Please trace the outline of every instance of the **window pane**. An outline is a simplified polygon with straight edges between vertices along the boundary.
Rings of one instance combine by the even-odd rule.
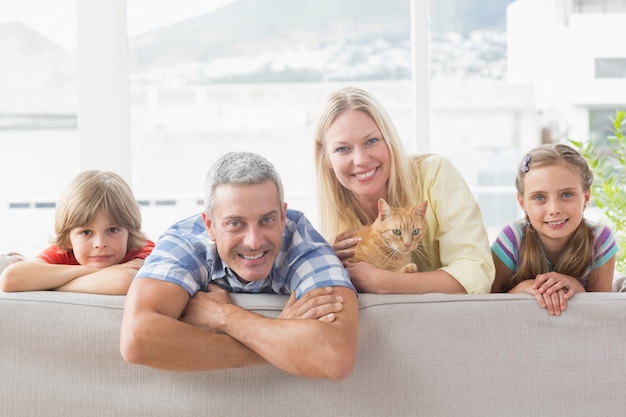
[[[393,0],[386,2],[364,2],[355,0],[291,1],[265,1],[228,2],[216,10],[196,10],[188,16],[179,15],[174,21],[154,23],[158,26],[130,36],[131,130],[133,149],[133,179],[136,192],[150,202],[157,198],[174,198],[178,204],[162,207],[151,204],[143,207],[148,230],[157,233],[181,217],[201,209],[203,180],[211,163],[228,150],[247,150],[257,152],[269,158],[281,173],[289,206],[302,211],[315,223],[317,210],[313,161],[313,125],[328,92],[347,85],[357,84],[371,91],[384,102],[407,142],[413,141],[409,1]],[[150,2],[150,9],[159,9],[156,15],[173,15],[186,4],[195,2]],[[137,26],[142,14],[131,10],[143,2],[128,0],[130,30]]]
[[[626,79],[626,58],[597,58],[595,61],[595,78],[619,78]]]
[[[54,204],[69,178],[76,174],[79,164],[77,129],[77,89],[75,0],[62,0],[51,2],[43,0],[23,0],[18,2],[3,2],[0,6],[0,49],[3,63],[0,67],[0,179],[0,252],[18,251],[29,257],[34,256],[45,247],[53,231]]]
[[[626,50],[615,36],[617,28],[626,26],[626,0],[544,0],[496,0],[488,1],[432,1],[432,136],[433,150],[450,154],[471,184],[476,187],[483,213],[491,213],[499,204],[490,193],[494,176],[509,178],[511,188],[514,170],[525,151],[541,143],[552,142],[568,143],[570,139],[602,141],[609,123],[607,114],[613,115],[616,109],[626,107]],[[504,220],[493,213],[485,217],[492,233],[501,226],[496,224]],[[508,207],[503,210],[509,213],[515,211],[516,202],[512,197]],[[509,169],[503,173],[499,166],[504,160]]]

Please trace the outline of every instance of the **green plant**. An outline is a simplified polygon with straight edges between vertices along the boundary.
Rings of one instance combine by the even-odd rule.
[[[589,140],[585,142],[570,140],[572,144],[587,160],[594,175],[594,183],[591,190],[592,200],[602,212],[606,222],[612,229],[620,249],[616,258],[616,271],[621,274],[626,274],[626,139],[625,135],[626,127],[626,112],[622,110],[617,110],[614,118],[611,118],[613,134],[607,137],[608,148],[601,148],[595,143]]]

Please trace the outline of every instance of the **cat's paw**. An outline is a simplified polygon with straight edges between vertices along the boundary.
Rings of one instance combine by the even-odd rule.
[[[411,273],[418,272],[418,269],[415,263],[409,263],[401,268],[400,272],[405,273]]]

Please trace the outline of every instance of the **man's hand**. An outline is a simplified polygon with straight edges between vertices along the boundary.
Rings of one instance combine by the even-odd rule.
[[[214,284],[208,284],[208,292],[198,291],[189,301],[185,309],[181,315],[179,320],[192,325],[213,332],[219,332],[219,329],[223,323],[223,313],[222,306],[225,304],[233,304],[227,291]]]
[[[292,293],[279,317],[281,319],[317,319],[324,322],[330,323],[334,321],[336,317],[335,314],[341,311],[343,307],[343,297],[333,294],[333,287],[323,287],[310,291],[302,296],[298,301],[294,292]]]

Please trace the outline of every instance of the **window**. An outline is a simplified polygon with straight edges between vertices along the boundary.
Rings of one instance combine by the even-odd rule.
[[[595,63],[595,78],[599,79],[608,78],[619,78],[626,79],[626,58],[596,58]]]
[[[625,0],[436,0],[391,0],[387,1],[335,0],[304,2],[281,0],[245,1],[180,1],[118,0],[95,2],[24,0],[0,5],[0,15],[22,23],[0,23],[0,47],[13,64],[0,67],[0,251],[18,250],[34,257],[51,234],[53,208],[36,205],[56,200],[63,187],[80,170],[104,162],[128,167],[134,192],[142,204],[146,232],[154,239],[172,222],[202,208],[202,180],[211,161],[228,150],[252,150],[268,156],[283,174],[288,203],[316,220],[315,178],[311,152],[313,124],[327,92],[350,83],[368,89],[384,102],[410,152],[432,151],[449,156],[475,191],[491,233],[517,214],[512,178],[524,151],[544,141],[602,137],[608,114],[626,106],[626,81],[622,45],[615,41],[615,29],[626,26]],[[429,36],[415,32],[429,26]],[[429,47],[418,47],[429,37]]]
[[[78,85],[76,59],[76,17],[74,0],[49,1],[39,0],[25,0],[18,2],[3,2],[0,6],[0,47],[3,63],[0,67],[0,179],[0,252],[19,251],[28,256],[33,256],[46,245],[54,226],[54,202],[62,191],[65,181],[76,173],[79,167],[79,152],[77,130]]]

